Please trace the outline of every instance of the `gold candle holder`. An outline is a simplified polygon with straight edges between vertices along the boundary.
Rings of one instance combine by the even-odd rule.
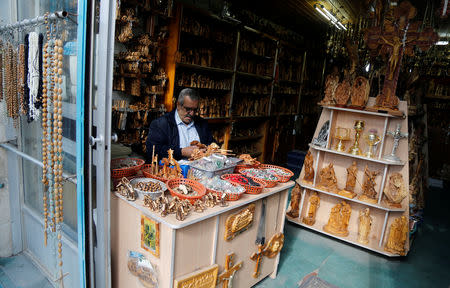
[[[337,127],[336,130],[336,132],[334,138],[338,140],[338,141],[335,146],[335,150],[340,152],[344,152],[345,150],[345,144],[342,142],[350,140],[350,129],[348,128]]]
[[[375,129],[370,129],[369,132],[369,134],[364,135],[364,137],[368,145],[369,145],[368,150],[365,154],[365,156],[369,158],[373,158],[375,156],[376,152],[376,146],[381,140],[377,133],[377,130]]]
[[[365,122],[361,120],[356,120],[354,125],[355,135],[355,141],[351,148],[347,151],[353,155],[362,155],[361,150],[359,147],[359,141],[360,137],[365,125]]]

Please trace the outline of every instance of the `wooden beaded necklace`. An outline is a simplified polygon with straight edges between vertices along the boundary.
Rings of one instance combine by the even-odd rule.
[[[43,49],[43,87],[42,94],[43,98],[42,117],[42,147],[43,169],[43,175],[42,182],[44,185],[43,201],[44,209],[44,243],[46,247],[47,241],[48,219],[49,215],[47,202],[48,202],[47,192],[45,188],[49,183],[47,178],[49,159],[48,160],[47,141],[48,134],[47,125],[47,105],[48,101],[47,94],[47,86],[48,76],[47,72],[48,68],[48,45],[50,38],[50,34],[48,22],[48,12],[44,16],[44,22],[46,25],[46,29],[47,43],[44,44]]]

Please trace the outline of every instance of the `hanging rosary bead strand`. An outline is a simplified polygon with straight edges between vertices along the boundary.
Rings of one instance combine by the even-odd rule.
[[[0,101],[4,100],[3,99],[3,66],[4,68],[3,61],[4,60],[3,53],[3,43],[4,42],[0,41]]]
[[[42,182],[44,185],[43,201],[44,207],[44,243],[47,247],[47,243],[48,217],[49,216],[48,209],[48,194],[45,188],[48,184],[47,171],[48,173],[48,165],[47,142],[48,133],[47,128],[47,115],[48,117],[47,109],[48,101],[47,97],[48,69],[48,45],[50,37],[50,34],[48,22],[48,12],[44,16],[44,23],[46,26],[46,37],[47,41],[43,47],[43,85],[42,94],[43,98],[42,117],[42,145],[43,169],[43,175]]]
[[[18,87],[18,97],[20,101],[20,114],[24,115],[26,114],[25,97],[24,93],[25,83],[25,48],[24,44],[20,44],[19,46],[18,69],[18,82],[19,80]]]

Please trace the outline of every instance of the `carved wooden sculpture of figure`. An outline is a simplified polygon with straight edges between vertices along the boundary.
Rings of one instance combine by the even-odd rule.
[[[326,190],[333,192],[337,192],[338,188],[337,187],[337,181],[333,165],[333,163],[328,163],[330,164],[326,167],[321,169],[319,174],[320,178],[319,185],[320,186]]]
[[[314,162],[313,157],[310,151],[309,150],[306,156],[305,155],[304,166],[304,176],[303,181],[306,182],[312,183],[312,182],[314,178],[314,167],[313,169]]]
[[[362,187],[363,193],[359,198],[360,200],[365,201],[371,203],[377,203],[377,193],[375,189],[376,181],[375,182],[376,177],[379,173],[379,171],[371,171],[369,170],[367,165],[366,165],[364,173],[365,173],[365,179]]]
[[[402,200],[406,197],[408,192],[406,190],[402,175],[403,174],[401,174],[397,172],[396,173],[392,173],[389,177],[389,181],[384,190],[384,194],[385,194],[387,198],[386,201],[389,205],[394,207],[401,208],[401,204]]]
[[[296,184],[294,188],[292,189],[291,194],[291,198],[290,205],[288,209],[287,215],[293,218],[298,218],[299,214],[299,207],[301,195],[301,190],[300,185]]]
[[[359,76],[355,78],[353,86],[351,90],[351,104],[350,106],[354,108],[364,108],[366,105],[368,101],[369,96],[370,86],[368,79],[362,76]]]
[[[360,210],[359,215],[359,221],[358,236],[357,241],[360,243],[364,244],[368,244],[369,242],[369,235],[371,230],[372,220],[373,222],[371,215],[370,217],[370,212],[369,208],[365,208],[364,210]]]
[[[345,106],[347,103],[350,97],[351,90],[351,86],[348,80],[343,80],[337,87],[335,91],[335,98],[334,96],[335,101],[338,106]]]
[[[308,212],[306,217],[302,219],[303,223],[307,224],[308,225],[314,225],[315,223],[315,219],[318,207],[320,206],[320,200],[319,196],[317,192],[315,192],[310,196],[309,201],[309,205]]]
[[[324,97],[322,101],[318,103],[320,104],[318,105],[327,105],[334,104],[335,92],[339,84],[339,77],[338,72],[334,71],[334,72],[327,76],[325,83]]]
[[[330,217],[327,224],[322,229],[327,232],[338,236],[345,237],[349,235],[348,228],[349,221],[351,214],[351,206],[343,200],[341,203],[339,203],[332,208],[330,213]]]
[[[405,255],[405,246],[409,231],[408,227],[409,227],[407,219],[404,215],[399,218],[396,218],[390,227],[388,239],[385,248],[385,250],[389,252],[401,255]]]
[[[356,161],[353,161],[352,165],[351,166],[347,168],[347,178],[346,185],[345,189],[339,191],[338,194],[346,197],[353,198],[357,195],[354,191],[354,189],[356,182],[357,170],[357,166]]]

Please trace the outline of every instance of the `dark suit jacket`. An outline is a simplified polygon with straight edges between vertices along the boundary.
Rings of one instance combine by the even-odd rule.
[[[150,124],[148,136],[146,142],[147,156],[147,160],[151,162],[151,158],[153,149],[153,145],[155,145],[155,154],[158,154],[158,158],[161,159],[168,156],[167,150],[171,148],[174,152],[174,159],[182,159],[181,149],[179,145],[179,134],[175,118],[176,108],[174,110],[154,120]],[[200,117],[196,116],[194,118],[194,124],[202,144],[208,145],[215,141],[208,127],[207,121]]]

